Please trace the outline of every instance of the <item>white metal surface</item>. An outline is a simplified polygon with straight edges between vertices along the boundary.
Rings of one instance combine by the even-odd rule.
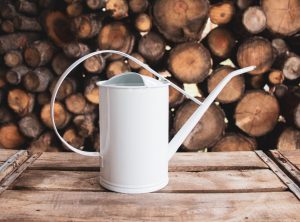
[[[158,190],[168,184],[168,161],[177,150],[184,140],[192,130],[208,108],[227,83],[235,76],[255,69],[254,66],[235,71],[226,76],[202,104],[201,102],[156,72],[148,66],[133,57],[122,52],[111,50],[104,50],[91,53],[75,61],[63,74],[58,81],[55,87],[52,95],[50,107],[51,119],[54,130],[57,135],[66,147],[79,154],[90,156],[100,156],[102,160],[100,175],[100,182],[103,187],[117,192],[128,193],[143,193]],[[88,58],[95,55],[105,53],[119,54],[132,60],[154,74],[159,80],[133,73],[119,75],[108,80],[98,82],[101,97],[99,113],[100,117],[100,152],[87,152],[79,150],[67,143],[58,132],[54,120],[54,104],[56,95],[61,84],[68,74],[79,64]],[[195,111],[168,145],[169,108],[168,103],[168,85],[170,85],[201,106]]]

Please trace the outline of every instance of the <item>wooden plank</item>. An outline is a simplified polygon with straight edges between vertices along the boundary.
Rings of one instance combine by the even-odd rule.
[[[4,163],[7,159],[19,151],[19,150],[3,149],[0,148],[0,165]]]
[[[27,160],[28,156],[28,154],[26,150],[21,150],[19,151],[8,158],[0,167],[0,182],[7,176],[17,169],[23,162]]]
[[[293,180],[290,178],[281,170],[279,166],[274,163],[263,151],[258,150],[254,152],[258,153],[257,154],[270,168],[289,188],[295,195],[300,201],[300,187],[295,184]]]
[[[173,172],[169,173],[170,181],[167,187],[160,191],[163,192],[261,192],[282,191],[288,188],[268,169],[263,169],[261,170],[229,171],[218,171],[196,172]],[[99,184],[99,172],[69,171],[58,171],[36,170],[29,170],[22,175],[13,185],[12,189],[41,190],[61,190],[84,191],[105,191]]]
[[[300,170],[300,150],[294,150],[292,151],[280,151],[280,153],[284,156],[293,164]]]
[[[259,169],[268,168],[266,164],[261,161],[254,152],[218,152],[214,153],[177,153],[171,160],[169,166],[169,171],[197,171],[220,170],[229,170],[252,169]],[[37,161],[36,160],[31,169],[65,170],[95,171],[99,171],[99,158],[95,157],[89,157],[83,156],[73,153],[65,152],[67,153],[43,153]]]
[[[12,174],[5,178],[5,180],[1,183],[0,190],[0,194],[4,192],[21,174],[41,155],[37,153],[29,157],[28,160],[26,157],[26,161],[21,164]]]
[[[285,156],[280,153],[280,151],[275,150],[271,150],[270,153],[275,162],[281,167],[281,169],[293,179],[298,186],[300,186],[300,170],[288,160]],[[300,154],[300,151],[299,152]]]
[[[50,191],[5,191],[1,198],[0,205],[1,212],[0,217],[0,221],[98,221],[122,221],[126,220],[135,221],[227,221],[300,221],[300,203],[291,193],[287,192],[261,193],[221,193],[217,194],[213,193],[191,194],[187,193],[183,194],[154,193],[134,195],[130,195],[107,192],[70,192],[64,191],[60,192]]]

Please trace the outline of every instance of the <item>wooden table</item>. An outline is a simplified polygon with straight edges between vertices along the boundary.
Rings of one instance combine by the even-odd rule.
[[[31,156],[25,151],[0,150],[0,221],[150,221],[289,221],[300,221],[300,214],[299,187],[294,179],[276,164],[263,151],[249,152],[207,153],[177,153],[170,162],[170,184],[159,192],[154,193],[130,195],[108,192],[99,186],[99,162],[98,158],[80,156],[74,153],[44,153],[40,156],[36,154]],[[284,155],[299,169],[299,159],[293,162],[294,155]],[[300,157],[300,151],[296,153]]]

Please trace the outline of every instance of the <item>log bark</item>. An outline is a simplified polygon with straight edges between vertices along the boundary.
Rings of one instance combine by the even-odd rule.
[[[228,83],[218,96],[217,100],[222,103],[230,103],[234,102],[238,100],[243,96],[245,88],[245,84],[244,77],[242,76],[236,76]],[[208,91],[208,93],[211,93],[220,82],[223,79],[231,72],[235,70],[231,67],[227,66],[223,66],[223,67],[216,69],[209,77],[207,81]]]
[[[40,23],[37,18],[35,18],[24,16],[19,15],[13,18],[13,22],[15,29],[23,31],[31,31],[38,32],[42,31],[42,28]]]
[[[138,71],[139,74],[153,78],[155,77],[153,74],[146,69],[144,68],[140,68]]]
[[[69,122],[71,118],[71,117],[70,113],[68,113],[64,106],[60,103],[59,102],[55,102],[54,107],[54,118],[56,125],[57,128],[60,129],[64,128]],[[43,123],[49,128],[53,128],[50,116],[50,104],[47,104],[43,106],[40,113],[40,117]]]
[[[50,93],[46,91],[47,92],[38,93],[37,96],[37,103],[42,106],[48,104],[46,103],[50,103],[51,97]]]
[[[4,20],[3,22],[2,20],[1,26],[1,30],[6,33],[11,33],[15,32],[15,28],[14,24],[12,20]]]
[[[67,77],[62,83],[57,93],[56,100],[60,100],[59,101],[64,99],[68,96],[76,92],[77,85],[75,81],[75,80],[69,77]],[[57,82],[58,78],[55,78],[51,83],[49,89],[51,93],[51,95]]]
[[[75,41],[75,36],[71,28],[71,22],[69,18],[61,12],[59,11],[51,11],[45,16],[44,20],[46,31],[48,35],[55,44],[60,47],[64,46],[64,45]]]
[[[257,34],[265,30],[267,22],[266,16],[261,8],[257,6],[255,6],[247,8],[243,14],[242,22],[247,31],[253,34]]]
[[[151,17],[147,14],[146,13],[142,13],[138,15],[135,20],[135,26],[138,31],[143,32],[149,32],[151,30],[152,26],[152,21]]]
[[[19,130],[17,125],[13,123],[9,123],[0,127],[0,144],[1,148],[8,149],[16,149],[20,148],[20,146],[24,144],[25,140],[24,136],[21,134]]]
[[[87,15],[82,15],[77,17],[73,19],[72,23],[72,27],[78,38],[83,39],[89,39],[94,37],[98,34],[100,30],[102,25],[100,20],[96,18],[96,15],[94,14],[89,14]]]
[[[159,30],[168,40],[176,42],[183,42],[189,40],[199,40],[201,37],[202,31],[206,22],[208,17],[209,5],[208,0],[195,0],[197,1],[181,0],[177,1],[171,0],[161,0],[155,2],[153,6],[153,11],[154,21],[156,25]]]
[[[279,137],[278,140],[277,145],[277,149],[281,151],[291,150],[295,150],[300,149],[300,131],[296,129],[289,127],[290,128],[286,128]]]
[[[278,118],[280,109],[278,102],[275,97],[272,96],[261,90],[248,91],[236,106],[234,118],[235,118],[235,124],[242,130],[251,136],[261,136],[269,132],[274,128],[277,123]]]
[[[146,11],[147,8],[149,4],[148,0],[129,0],[128,5],[129,3],[129,9],[134,13],[141,13],[145,11]]]
[[[32,154],[46,152],[57,152],[61,150],[57,147],[53,146],[54,140],[54,135],[52,131],[48,131],[48,132],[43,133],[38,139],[30,143],[29,147],[28,148],[29,153]]]
[[[0,36],[0,54],[2,54],[11,50],[23,49],[24,48],[30,43],[40,38],[40,35],[37,33],[33,33],[27,32],[29,33],[16,33],[5,35]]]
[[[46,91],[52,79],[53,79],[53,75],[50,71],[50,70],[44,67],[39,67],[35,69],[35,70],[27,72],[22,79],[23,85],[25,88],[26,89],[31,92],[42,92]]]
[[[7,19],[11,19],[17,15],[17,12],[15,6],[9,1],[2,1],[0,4],[0,14],[2,18]]]
[[[150,32],[142,37],[139,42],[138,46],[138,50],[139,52],[147,61],[152,62],[156,62],[160,60],[163,56],[165,52],[165,43],[161,36],[157,34],[154,32]]]
[[[84,148],[84,142],[85,138],[81,136],[77,133],[75,128],[73,127],[69,127],[71,128],[66,129],[63,135],[63,137],[67,142],[69,144],[81,150]],[[68,151],[69,151],[69,149],[63,145],[64,148]]]
[[[255,139],[248,137],[245,136],[241,134],[232,133],[228,133],[223,137],[212,147],[212,151],[215,152],[220,152],[239,151],[252,151],[256,149],[257,147],[257,145]]]
[[[177,45],[174,49],[171,50],[168,62],[169,69],[175,77],[182,82],[187,83],[198,83],[203,81],[208,75],[209,71],[211,67],[211,59],[209,51],[201,44],[199,43],[188,42],[190,43],[185,43]]]
[[[23,57],[20,51],[14,50],[12,50],[5,53],[4,57],[4,61],[5,65],[9,67],[13,67],[20,66],[23,62]]]
[[[106,71],[106,75],[108,79],[117,75],[119,75],[123,73],[131,71],[130,70],[130,68],[127,62],[126,64],[124,60],[118,60],[116,61],[112,61],[112,62],[108,64]]]
[[[284,36],[290,36],[300,31],[300,3],[299,1],[291,0],[265,0],[261,2],[261,5],[263,10],[266,15],[267,21],[267,28],[271,31],[275,33],[277,33]]]
[[[236,43],[234,38],[231,32],[226,29],[221,27],[217,27],[211,31],[210,32],[207,37],[207,44],[210,50],[213,55],[223,59],[228,58],[231,54],[232,50],[234,47]]]
[[[170,108],[174,108],[177,107],[184,102],[185,98],[185,96],[177,90],[170,86],[169,87],[169,104]],[[183,89],[183,84],[178,81],[174,78],[170,77],[166,78],[171,81],[181,88]]]
[[[141,68],[141,66],[131,60],[128,60],[128,63],[131,69],[137,70],[137,69]],[[134,52],[136,53],[133,53],[130,55],[142,62],[145,63],[145,59],[138,53]]]
[[[83,65],[86,71],[90,73],[97,74],[101,73],[104,69],[106,65],[106,62],[104,58],[100,55],[96,55],[89,58],[84,61]]]
[[[17,11],[23,13],[34,16],[38,14],[39,10],[37,3],[33,1],[23,0],[18,0],[16,3],[16,7]]]
[[[86,4],[90,9],[95,10],[103,8],[105,5],[105,0],[86,0]]]
[[[20,116],[24,116],[32,112],[34,107],[35,100],[34,95],[26,92],[26,91],[19,89],[11,89],[13,90],[9,90],[7,99],[8,105],[12,110]]]
[[[96,118],[96,115],[93,113],[89,113],[91,114],[77,115],[78,116],[74,117],[73,122],[75,124],[78,134],[79,135],[85,138],[86,138],[93,135],[94,131],[95,131],[95,127],[94,123]]]
[[[90,50],[89,46],[83,43],[78,42],[74,42],[72,43],[66,44],[63,46],[63,50],[66,56],[70,58],[79,58],[89,53],[90,51]]]
[[[43,127],[41,123],[35,114],[30,114],[23,117],[22,118],[18,123],[19,129],[22,134],[30,138],[36,138],[42,133],[43,129]]]
[[[90,102],[94,104],[99,104],[99,100],[100,98],[99,93],[99,89],[97,85],[96,84],[97,81],[99,81],[97,76],[90,78],[86,81],[85,85],[84,94],[85,98]]]
[[[22,78],[29,70],[27,66],[22,65],[20,66],[14,67],[8,71],[6,73],[6,81],[11,84],[14,85],[19,85],[17,84],[21,83]]]
[[[212,23],[219,25],[223,25],[229,23],[231,20],[235,12],[235,10],[233,2],[227,1],[222,1],[211,6],[209,12],[209,16]]]
[[[32,67],[36,67],[46,65],[52,58],[54,54],[54,49],[51,43],[47,41],[36,41],[24,50],[24,59],[27,64]]]
[[[13,122],[14,120],[15,119],[13,114],[12,114],[11,110],[10,110],[7,108],[3,106],[0,106],[0,123],[1,125],[5,123]]]
[[[95,105],[92,104],[88,102],[84,96],[80,93],[76,93],[69,96],[65,99],[65,103],[66,107],[71,113],[78,114],[92,113],[95,109]]]
[[[53,70],[57,75],[61,75],[72,63],[72,59],[68,58],[64,53],[57,53],[53,58],[51,62],[51,66]]]
[[[209,147],[212,147],[222,136],[224,132],[225,128],[225,124],[224,120],[225,116],[221,108],[214,104],[210,106],[210,107],[186,139],[183,144],[184,149],[188,151],[195,151]],[[174,122],[174,126],[175,132],[179,132],[178,131],[186,121],[198,107],[198,105],[191,101],[188,101],[182,105],[176,112]]]
[[[128,17],[128,4],[126,0],[106,0],[106,10],[110,12],[111,12],[111,17],[113,17],[115,19],[121,19],[127,17]]]
[[[287,86],[283,84],[279,84],[274,86],[272,92],[273,90],[273,94],[277,97],[276,98],[280,99],[285,96],[288,91],[288,86]]]
[[[263,74],[264,73],[270,70],[271,67],[273,63],[274,59],[273,49],[271,44],[267,39],[260,37],[253,37],[251,38],[250,38],[244,42],[242,44],[239,48],[237,54],[237,59],[239,66],[243,68],[244,67],[255,65],[256,69],[248,73],[255,75]]]
[[[292,125],[298,127],[300,130],[300,87],[298,86],[294,86],[296,87],[291,87],[286,91],[284,95],[280,101],[281,103],[282,113],[286,120],[289,125]]]
[[[98,45],[101,50],[109,49],[121,51],[125,53],[130,54],[132,51],[134,43],[134,36],[132,36],[127,28],[123,23],[119,22],[114,22],[104,26],[100,31],[98,37]],[[114,60],[119,59],[123,56],[116,55],[112,55],[108,58]]]
[[[253,75],[255,76],[251,76],[249,80],[249,84],[251,88],[256,89],[262,89],[265,84],[266,84],[266,80],[263,75]]]
[[[236,3],[239,9],[244,10],[254,3],[254,0],[237,0]]]

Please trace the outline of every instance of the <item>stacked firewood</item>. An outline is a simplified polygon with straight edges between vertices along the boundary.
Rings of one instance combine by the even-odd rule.
[[[118,50],[132,55],[168,77],[172,81],[182,88],[192,86],[197,89],[196,95],[202,101],[227,74],[241,67],[254,65],[258,68],[243,76],[235,77],[224,89],[191,133],[182,146],[182,150],[195,151],[207,149],[211,151],[223,151],[265,149],[300,149],[300,89],[299,85],[300,69],[300,0],[170,0],[67,0],[63,1],[49,0],[1,0],[0,7],[0,147],[10,149],[29,147],[33,151],[54,151],[65,150],[53,133],[50,117],[50,100],[53,89],[59,77],[73,61],[95,50],[111,49]],[[72,145],[84,150],[98,150],[100,145],[98,121],[99,91],[95,82],[113,77],[127,71],[132,71],[154,77],[149,72],[133,62],[116,55],[93,56],[78,67],[63,83],[59,90],[55,106],[55,122],[64,138]],[[170,87],[170,140],[198,106],[187,99],[175,90]]]

